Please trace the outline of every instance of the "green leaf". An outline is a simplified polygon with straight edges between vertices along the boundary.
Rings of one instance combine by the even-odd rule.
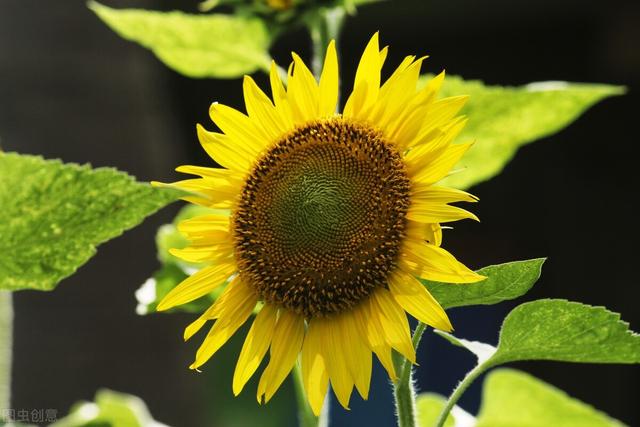
[[[459,141],[475,140],[475,144],[457,166],[466,170],[448,177],[442,182],[452,187],[464,189],[489,179],[500,173],[503,168],[511,159],[519,147],[552,134],[564,128],[579,117],[583,112],[596,103],[608,97],[625,93],[624,87],[600,84],[584,84],[561,82],[548,82],[534,83],[519,87],[488,86],[479,81],[466,81],[456,76],[447,76],[441,92],[442,96],[470,95],[470,99],[462,111],[470,120],[458,138]]]
[[[473,305],[484,305],[495,304],[499,302],[516,298],[526,293],[540,277],[542,265],[546,259],[542,258],[512,262],[490,266],[477,271],[488,278],[480,282],[469,284],[448,284],[421,280],[432,294],[444,308],[449,308]]]
[[[484,382],[482,404],[478,417],[476,427],[545,427],[549,426],[560,427],[619,427],[623,424],[586,404],[569,396],[564,392],[542,381],[522,372],[509,369],[499,369],[489,374]]]
[[[216,209],[211,209],[195,205],[186,205],[179,212],[171,224],[166,224],[160,227],[156,235],[156,243],[158,254],[158,258],[162,264],[161,268],[136,291],[136,298],[138,302],[136,310],[138,314],[143,315],[155,312],[157,305],[167,293],[194,272],[203,267],[204,263],[190,263],[176,257],[169,252],[170,249],[182,249],[188,245],[188,239],[178,230],[177,225],[182,221],[196,216],[216,213],[225,215],[228,211]],[[222,288],[218,288],[210,294],[189,303],[178,306],[167,312],[178,312],[199,313],[204,311],[212,304],[222,291]]]
[[[491,365],[520,360],[552,360],[572,362],[607,363],[640,363],[640,335],[634,333],[628,329],[628,323],[622,321],[619,314],[609,311],[603,307],[595,307],[579,303],[562,300],[545,299],[523,304],[515,308],[504,320],[496,353],[491,359]]]
[[[450,398],[447,408],[454,404],[474,380],[491,367],[509,362],[528,360],[550,360],[570,362],[609,363],[640,363],[640,336],[630,331],[627,323],[620,320],[620,315],[609,311],[602,307],[596,307],[564,300],[545,299],[522,304],[509,313],[503,323],[497,348],[493,349],[490,345],[456,338],[440,331],[436,332],[454,344],[467,348],[478,357],[478,365],[472,369],[458,386]],[[541,424],[522,424],[528,426],[537,426],[556,425],[543,423]]]
[[[497,347],[491,352],[491,345],[457,338],[441,331],[435,332],[456,345],[464,347],[478,356],[480,365],[484,365],[483,371],[493,366],[509,362],[528,360],[550,360],[572,362],[605,363],[640,363],[640,336],[628,329],[628,323],[622,321],[619,314],[609,311],[603,307],[595,307],[565,300],[544,299],[522,304],[510,312],[503,322]]]
[[[70,275],[95,254],[97,245],[117,236],[137,225],[146,217],[179,197],[178,191],[154,188],[145,183],[138,183],[129,175],[110,168],[91,169],[88,165],[64,164],[57,160],[46,160],[36,156],[0,153],[0,236],[0,289],[17,290],[23,289],[52,290],[60,280]]]
[[[131,427],[168,427],[165,425],[154,421],[145,404],[141,399],[135,396],[104,389],[96,392],[95,402],[80,402],[74,405],[69,415],[49,426],[52,427],[85,427],[104,426]]]
[[[270,43],[269,31],[261,20],[244,16],[215,14],[190,15],[179,12],[164,12],[135,9],[113,9],[91,1],[87,4],[108,26],[125,39],[136,42],[149,49],[168,66],[176,71],[189,77],[233,78],[252,73],[259,69],[268,70],[271,60],[268,51]]]
[[[434,393],[420,393],[416,400],[416,405],[418,417],[418,427],[431,427],[435,426],[438,417],[445,405],[446,399],[441,395]],[[454,427],[456,423],[456,419],[453,414],[449,414],[444,424],[444,427]]]

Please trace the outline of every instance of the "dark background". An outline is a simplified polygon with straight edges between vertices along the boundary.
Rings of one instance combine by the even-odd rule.
[[[472,189],[482,202],[473,207],[483,223],[462,223],[446,236],[445,246],[473,268],[510,260],[548,256],[540,282],[525,298],[496,306],[451,310],[458,336],[495,343],[502,317],[521,301],[545,297],[564,298],[607,307],[622,314],[635,330],[640,329],[638,262],[637,159],[640,68],[640,4],[636,1],[467,0],[395,1],[364,7],[346,22],[341,49],[341,64],[348,83],[365,42],[375,30],[380,30],[383,43],[392,46],[388,63],[398,63],[405,54],[430,54],[425,68],[433,73],[441,70],[490,83],[516,85],[545,79],[626,84],[629,94],[603,101],[564,131],[522,149],[501,175]],[[208,164],[196,141],[194,123],[208,123],[207,108],[213,100],[241,107],[241,81],[189,80],[164,67],[151,53],[114,35],[79,1],[0,0],[0,143],[3,149],[98,166],[114,166],[145,180],[175,180],[174,166],[189,163]],[[294,425],[292,390],[286,389],[264,408],[256,408],[254,380],[239,399],[231,399],[230,366],[242,341],[234,339],[198,375],[188,370],[198,342],[182,343],[182,328],[193,319],[187,315],[136,316],[134,292],[157,267],[153,234],[159,225],[170,221],[179,207],[176,203],[148,219],[141,226],[100,247],[98,255],[51,293],[16,292],[13,391],[13,408],[57,408],[62,415],[77,399],[92,399],[97,388],[105,387],[142,396],[156,419],[176,427],[252,425],[250,412],[278,418],[280,425]],[[535,362],[516,365],[631,425],[640,425],[639,395],[640,370],[635,366]],[[446,395],[472,365],[473,357],[430,333],[421,346],[419,385]],[[378,365],[369,403],[354,395],[351,413],[333,407],[333,426],[394,424],[388,385]],[[300,31],[278,42],[272,54],[286,65],[290,48],[308,55],[309,39]],[[195,10],[195,1],[104,1],[111,6]],[[480,385],[478,381],[460,402],[469,412],[478,410]],[[256,76],[262,86],[266,77]]]

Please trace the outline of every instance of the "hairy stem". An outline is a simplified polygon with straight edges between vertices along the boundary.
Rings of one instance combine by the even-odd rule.
[[[10,408],[11,380],[12,348],[13,326],[13,317],[12,294],[8,291],[0,291],[0,408]]]
[[[411,362],[395,352],[394,357],[394,363],[398,377],[397,381],[394,384],[394,396],[397,415],[398,427],[414,427],[417,425],[416,416],[416,396],[412,376],[412,369]],[[420,322],[415,329],[412,340],[414,348],[417,350],[422,336],[427,327],[426,324]]]
[[[458,385],[449,398],[438,419],[436,427],[442,427],[451,411],[460,398],[475,379],[484,372],[485,372],[488,367],[483,364],[479,364],[470,371],[467,374],[463,380]]]

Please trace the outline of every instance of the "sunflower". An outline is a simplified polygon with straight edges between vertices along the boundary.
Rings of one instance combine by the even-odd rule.
[[[209,207],[228,210],[228,214],[211,214],[183,221],[178,228],[191,242],[189,247],[171,253],[190,262],[207,262],[207,266],[183,281],[162,300],[157,310],[166,310],[204,296],[220,286],[225,288],[213,305],[185,329],[184,339],[189,339],[209,321],[214,321],[190,368],[198,369],[257,311],[237,361],[232,388],[237,396],[258,368],[268,351],[270,359],[260,378],[257,391],[258,402],[269,401],[299,359],[304,386],[313,412],[319,414],[330,382],[338,401],[347,409],[354,385],[363,399],[367,399],[374,352],[392,380],[397,378],[391,356],[394,349],[415,364],[407,313],[422,322],[447,332],[452,329],[448,316],[418,278],[451,283],[467,283],[483,280],[441,247],[441,224],[466,218],[477,219],[475,215],[449,203],[478,200],[466,192],[434,185],[447,175],[471,145],[451,143],[466,123],[463,117],[456,117],[467,97],[436,98],[445,73],[435,76],[424,88],[416,89],[423,59],[408,55],[382,85],[381,72],[388,48],[380,49],[377,32],[367,44],[356,72],[354,87],[341,114],[336,113],[339,79],[335,42],[329,44],[319,83],[296,53],[288,72],[286,89],[273,63],[270,75],[272,100],[247,75],[243,83],[247,114],[215,102],[210,108],[210,116],[221,132],[211,132],[198,125],[197,134],[204,149],[222,168],[182,166],[175,170],[199,177],[168,184],[191,192],[186,201]]]

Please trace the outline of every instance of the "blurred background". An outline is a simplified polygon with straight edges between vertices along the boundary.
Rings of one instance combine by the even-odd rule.
[[[638,262],[640,234],[636,204],[638,183],[637,128],[640,80],[640,4],[636,0],[603,2],[570,0],[458,0],[396,0],[367,6],[346,21],[340,51],[347,91],[363,46],[374,31],[380,30],[383,44],[391,46],[388,63],[398,63],[405,54],[429,54],[425,69],[433,73],[441,70],[491,84],[515,85],[544,80],[614,83],[628,86],[629,94],[602,101],[564,131],[523,148],[500,176],[471,189],[482,201],[473,207],[483,223],[460,223],[445,236],[445,246],[472,267],[534,257],[548,256],[541,280],[525,298],[495,306],[450,310],[457,336],[495,344],[502,319],[518,302],[545,297],[563,298],[608,307],[640,331]],[[210,164],[196,142],[195,122],[208,123],[207,110],[212,100],[241,107],[241,80],[190,80],[168,69],[148,51],[115,35],[80,1],[0,0],[0,145],[2,149],[97,166],[114,166],[142,180],[175,181],[177,164]],[[188,370],[199,341],[182,343],[182,329],[194,316],[184,314],[137,316],[134,292],[158,267],[153,236],[160,225],[171,221],[181,204],[172,205],[146,220],[143,225],[101,246],[93,259],[51,293],[21,292],[15,294],[15,333],[12,408],[56,408],[61,416],[79,399],[91,400],[97,389],[105,387],[143,397],[156,419],[177,427],[251,426],[257,413],[262,426],[295,426],[295,403],[290,383],[264,408],[255,403],[255,378],[238,400],[231,397],[231,375],[244,333],[238,334],[199,374]],[[514,364],[630,425],[640,425],[638,401],[639,368],[635,366],[534,362]],[[419,353],[418,386],[447,395],[474,363],[472,355],[428,333]],[[376,365],[370,401],[365,402],[354,394],[350,413],[333,404],[331,425],[394,425],[390,388],[382,370]],[[310,41],[303,30],[281,39],[271,52],[280,63],[289,63],[289,49],[308,57]],[[104,1],[108,6],[196,12],[197,1]],[[480,380],[461,400],[461,406],[472,413],[479,407]],[[266,76],[257,74],[258,83],[265,86]]]

